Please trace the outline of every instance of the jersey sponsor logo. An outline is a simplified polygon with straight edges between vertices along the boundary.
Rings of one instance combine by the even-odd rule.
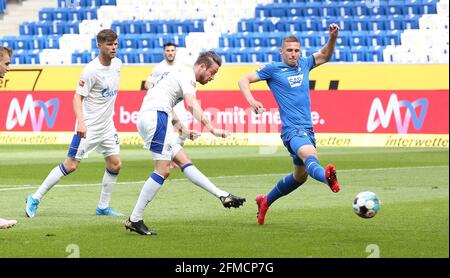
[[[374,132],[380,125],[384,128],[388,128],[392,117],[395,121],[398,133],[407,134],[411,120],[416,130],[420,130],[423,125],[427,111],[429,101],[425,98],[421,98],[411,102],[404,100],[398,100],[397,94],[391,94],[386,109],[384,110],[380,99],[376,98],[372,101],[367,123],[367,132]],[[420,111],[416,113],[416,108],[421,107]],[[403,116],[401,111],[405,111]],[[401,110],[401,108],[407,108],[405,109]]]
[[[41,131],[44,119],[44,117],[48,127],[52,128],[54,125],[60,104],[58,99],[54,98],[49,100],[45,102],[38,100],[33,100],[32,94],[28,94],[25,99],[23,106],[21,107],[17,98],[13,98],[10,103],[8,112],[6,120],[6,129],[9,130],[13,129],[16,125],[23,126],[25,125],[28,117],[30,118],[33,131]],[[53,107],[52,114],[49,109]]]
[[[298,74],[300,75],[290,76],[288,78],[289,83],[291,87],[291,88],[296,87],[300,87],[302,84],[304,74]]]
[[[103,90],[102,88],[101,95],[104,97],[112,97],[117,95],[118,94],[118,90],[111,90],[108,88],[104,88]]]

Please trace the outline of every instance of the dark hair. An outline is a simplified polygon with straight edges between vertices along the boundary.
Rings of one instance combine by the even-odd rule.
[[[118,36],[113,30],[109,29],[103,29],[105,30],[101,30],[97,35],[97,43],[112,42],[114,42],[116,39],[117,41]]]
[[[167,48],[165,47],[174,46],[176,49],[177,45],[171,42],[168,42],[163,45],[163,49],[165,49]]]
[[[284,47],[284,44],[287,42],[296,42],[300,43],[300,42],[296,36],[292,35],[288,36],[287,36],[283,39],[282,43],[282,47]]]
[[[7,47],[1,46],[0,47],[0,58],[3,58],[4,54],[4,53],[8,53],[8,54],[11,58],[13,54],[13,49]]]
[[[222,64],[222,59],[218,54],[213,51],[209,50],[211,51],[208,51],[200,53],[195,63],[197,65],[203,63],[208,67],[208,68],[212,66],[213,63],[215,63],[220,67]]]

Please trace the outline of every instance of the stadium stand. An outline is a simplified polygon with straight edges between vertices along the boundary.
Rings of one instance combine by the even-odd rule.
[[[95,44],[95,33],[104,28],[111,28],[120,35],[118,56],[126,63],[155,63],[162,60],[161,46],[166,42],[173,42],[190,54],[195,56],[200,50],[213,48],[229,63],[244,63],[269,62],[280,59],[278,48],[284,35],[291,34],[298,36],[302,45],[302,55],[309,55],[321,48],[328,38],[327,28],[333,21],[342,28],[332,60],[337,62],[438,63],[448,63],[448,0],[383,0],[375,1],[357,0],[353,1],[331,0],[234,0],[231,6],[229,1],[209,0],[58,0],[58,7],[40,9],[38,21],[25,21],[20,26],[18,36],[5,36],[0,39],[0,44],[18,49],[12,63],[31,64],[61,64],[86,63],[97,54]]]

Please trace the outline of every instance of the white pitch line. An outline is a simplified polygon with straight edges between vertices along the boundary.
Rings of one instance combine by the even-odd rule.
[[[443,168],[447,168],[450,166],[443,165],[439,166],[426,166],[404,167],[394,167],[380,168],[358,169],[350,169],[338,170],[338,173],[357,172],[361,172],[365,171],[369,172],[374,171],[404,170],[411,169],[422,169]],[[262,174],[246,175],[242,175],[222,176],[210,177],[210,179],[229,179],[254,177],[277,176],[277,175],[281,177],[284,174],[288,174],[287,173],[272,173]],[[0,185],[0,186],[5,188],[0,188],[0,192],[3,191],[18,191],[39,188],[35,185],[25,185],[18,187],[10,187],[14,185]],[[94,183],[92,184],[78,184],[58,185],[54,186],[58,188],[81,187],[101,186],[101,183]],[[132,181],[128,182],[117,182],[118,185],[141,184],[144,184],[146,181]],[[168,182],[186,181],[186,178],[180,179],[172,179]]]

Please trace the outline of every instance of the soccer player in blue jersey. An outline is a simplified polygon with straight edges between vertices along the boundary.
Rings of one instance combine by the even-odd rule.
[[[311,117],[311,108],[309,90],[309,73],[312,69],[329,61],[333,53],[339,31],[339,27],[335,23],[329,25],[329,40],[319,51],[308,57],[300,57],[300,41],[294,36],[284,37],[280,51],[283,61],[269,64],[241,78],[238,83],[240,90],[255,113],[262,113],[264,109],[263,104],[253,98],[250,88],[250,83],[265,80],[274,96],[279,108],[282,125],[281,137],[285,146],[293,158],[294,169],[293,173],[283,177],[267,195],[260,194],[255,197],[258,208],[257,218],[260,225],[264,224],[265,216],[271,204],[279,198],[292,192],[307,180],[308,175],[317,180],[329,186],[332,192],[338,193],[340,187],[336,175],[336,169],[331,163],[324,169],[319,163],[316,149],[314,133]]]

